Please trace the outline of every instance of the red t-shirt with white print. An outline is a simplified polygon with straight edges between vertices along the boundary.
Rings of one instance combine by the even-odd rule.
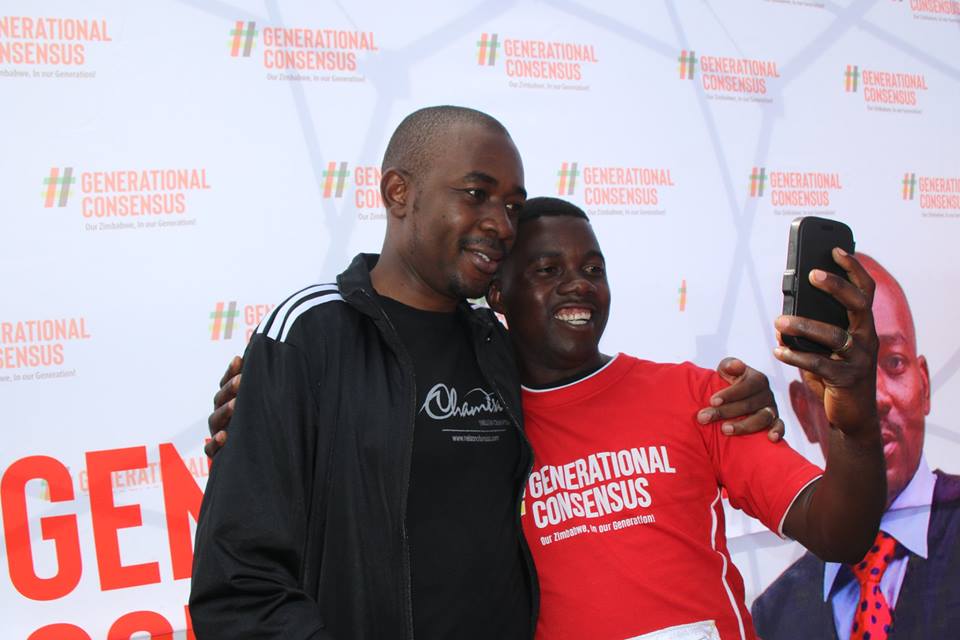
[[[544,391],[523,389],[525,429],[535,453],[534,468],[526,486],[521,523],[535,562],[540,588],[539,640],[629,638],[676,627],[659,637],[681,640],[687,638],[756,638],[745,601],[743,582],[727,551],[721,490],[725,489],[732,505],[759,519],[770,529],[780,534],[784,515],[800,491],[823,472],[782,442],[771,443],[765,433],[733,437],[723,435],[719,422],[704,426],[695,421],[698,409],[708,405],[712,394],[727,385],[716,373],[689,364],[658,364],[620,354],[599,371],[572,384]]]

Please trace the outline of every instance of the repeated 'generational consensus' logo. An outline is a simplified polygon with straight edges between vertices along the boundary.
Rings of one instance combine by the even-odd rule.
[[[263,69],[268,70],[268,79],[331,82],[364,82],[366,78],[358,74],[361,56],[368,56],[379,52],[374,32],[369,31],[306,27],[283,27],[260,25],[254,21],[236,20],[229,31],[229,49],[231,57],[258,59]]]
[[[587,207],[605,207],[587,211],[597,215],[660,214],[666,213],[662,207],[664,190],[675,188],[671,169],[664,167],[606,166],[584,165],[578,162],[565,161],[561,163],[557,176],[557,194],[561,196],[579,196]],[[606,207],[625,207],[612,209]]]
[[[955,24],[960,21],[960,1],[956,0],[911,0],[907,3],[902,0],[896,0],[901,4],[909,7],[913,14],[913,19],[944,22],[951,22]]]
[[[762,198],[769,196],[771,205],[775,207],[792,207],[788,209],[775,209],[775,214],[794,215],[799,212],[794,208],[812,209],[821,215],[833,212],[827,209],[831,206],[831,196],[843,189],[839,173],[818,171],[772,170],[768,172],[767,167],[758,167],[754,166],[749,175],[749,194],[751,198]]]
[[[44,187],[43,196],[45,208],[58,207],[63,207],[67,206],[71,190],[71,185],[75,184],[76,179],[73,175],[73,167],[62,168],[52,167],[49,174],[44,180]]]
[[[764,97],[769,93],[769,82],[780,77],[776,61],[769,60],[699,54],[693,49],[685,49],[680,51],[678,58],[678,71],[680,80],[698,81],[710,99],[761,102],[772,102],[771,98]]]
[[[586,84],[587,67],[599,63],[593,43],[504,37],[497,33],[485,33],[476,40],[476,64],[483,67],[500,67],[511,88],[526,89],[588,90],[590,86]]]
[[[257,34],[255,21],[250,21],[245,23],[242,21],[237,21],[233,29],[230,33],[230,55],[233,57],[250,57],[256,42]]]
[[[91,336],[88,330],[86,317],[53,318],[7,321],[0,321],[0,383],[58,378],[76,376],[76,369],[68,368],[70,351],[67,346],[71,342],[90,340]],[[57,367],[65,367],[58,370],[52,370]],[[28,368],[37,371],[27,372]]]
[[[211,189],[205,168],[181,169],[139,169],[104,171],[77,171],[75,167],[52,167],[42,181],[42,200],[44,208],[66,208],[78,191],[81,216],[86,220],[86,230],[124,229],[193,225],[197,220],[183,215],[189,212],[189,193]]]
[[[697,60],[695,52],[692,50],[690,51],[682,50],[679,60],[680,65],[679,70],[681,79],[693,80],[695,73]]]
[[[498,40],[498,34],[489,34],[483,33],[477,43],[478,51],[478,65],[494,66],[496,62],[496,54],[500,44]]]
[[[241,308],[236,300],[216,302],[213,310],[209,314],[209,323],[208,328],[211,341],[223,341],[230,340],[243,335],[246,342],[250,339],[260,322],[275,308],[275,304],[246,304]],[[241,332],[241,321],[243,331]]]
[[[919,113],[920,95],[928,90],[925,74],[894,71],[889,71],[866,68],[853,64],[846,64],[843,74],[845,93],[860,93],[868,109],[876,111],[893,111]]]
[[[903,190],[902,195],[904,200],[913,200],[915,196],[916,178],[916,173],[905,173],[902,183]]]
[[[63,67],[87,67],[89,55],[88,46],[92,43],[107,43],[112,42],[107,20],[100,19],[14,16],[0,16],[0,65],[12,65],[10,69],[0,69],[0,77],[73,78],[94,78],[96,71],[67,70]],[[26,71],[21,67],[37,67]]]
[[[949,176],[919,175],[913,172],[906,172],[901,182],[901,198],[905,201],[918,202],[923,217],[945,217],[956,218],[960,217],[960,176],[951,177]]]
[[[324,169],[322,174],[324,179],[323,198],[342,198],[344,191],[344,187],[349,173],[347,169],[349,163],[345,162],[329,162],[326,169]]]

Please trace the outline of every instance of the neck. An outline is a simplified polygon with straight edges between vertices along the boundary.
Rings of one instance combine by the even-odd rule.
[[[535,362],[521,357],[521,383],[529,388],[542,389],[558,386],[575,382],[597,371],[611,360],[611,356],[603,354],[598,351],[589,358],[577,363],[558,366]]]
[[[372,285],[378,294],[391,298],[406,305],[420,310],[448,312],[455,310],[459,300],[440,294],[429,286],[420,276],[398,253],[385,244],[382,254],[370,274]]]

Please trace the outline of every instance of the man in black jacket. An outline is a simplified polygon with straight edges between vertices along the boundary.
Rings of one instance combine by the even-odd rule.
[[[526,196],[520,156],[504,126],[486,114],[456,107],[436,107],[411,113],[395,131],[384,156],[381,193],[389,216],[381,255],[358,256],[336,282],[304,289],[287,299],[259,326],[244,355],[243,393],[232,419],[230,443],[216,459],[205,494],[198,528],[190,611],[199,638],[527,638],[532,635],[537,603],[536,577],[519,529],[519,502],[532,455],[522,431],[518,376],[504,330],[489,310],[472,310],[464,299],[482,296],[513,241],[515,223]],[[704,410],[704,421],[753,413],[739,428],[765,428],[776,415],[764,378],[754,375],[719,396],[730,401]]]
[[[929,468],[923,456],[925,418],[930,408],[930,381],[926,358],[918,354],[914,322],[906,296],[897,280],[878,262],[861,253],[859,259],[877,284],[873,308],[880,342],[876,402],[882,430],[887,471],[887,508],[880,524],[881,536],[892,537],[890,560],[875,567],[874,584],[882,595],[881,609],[890,611],[890,629],[878,634],[858,625],[857,612],[862,606],[861,590],[873,591],[870,581],[856,576],[855,567],[823,562],[808,553],[786,570],[754,603],[753,614],[759,635],[766,640],[861,638],[866,631],[876,640],[955,637],[960,626],[960,477]],[[799,382],[792,382],[790,390],[792,405],[808,438],[826,450],[823,404]],[[876,602],[863,613],[875,614]]]

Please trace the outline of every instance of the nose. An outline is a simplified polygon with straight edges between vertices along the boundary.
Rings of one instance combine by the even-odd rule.
[[[506,208],[503,203],[495,202],[490,202],[484,211],[483,216],[480,221],[479,227],[486,235],[494,237],[507,244],[507,246],[511,246],[515,236],[515,226]]]
[[[585,296],[596,292],[596,288],[595,284],[585,277],[580,272],[571,270],[558,287],[558,293],[562,295],[572,295]]]
[[[889,381],[886,375],[878,368],[876,385],[877,384],[876,401],[878,416],[882,418],[888,414],[892,406],[892,399],[889,388]]]

